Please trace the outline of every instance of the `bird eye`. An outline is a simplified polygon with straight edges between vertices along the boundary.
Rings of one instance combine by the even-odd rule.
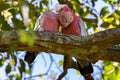
[[[64,9],[62,8],[59,10],[62,11]]]

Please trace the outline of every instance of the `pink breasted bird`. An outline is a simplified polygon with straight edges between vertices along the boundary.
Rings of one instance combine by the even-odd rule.
[[[57,14],[55,14],[55,13],[51,11],[46,11],[48,12],[45,12],[37,19],[34,30],[37,31],[45,31],[54,32],[58,32],[59,24],[57,20]],[[36,57],[38,53],[39,52],[33,52],[27,51],[26,55],[25,56],[24,60],[30,64],[33,62]]]
[[[73,12],[67,5],[63,4],[62,4],[57,7],[56,8],[56,12],[58,13],[59,17],[59,21],[61,25],[62,29],[62,32],[65,34],[79,36],[86,36],[86,30],[83,22],[81,18],[80,18],[75,14]],[[76,58],[79,69],[82,75],[84,76],[85,80],[94,80],[94,79],[91,75],[92,72],[93,74],[93,69],[92,64],[86,61]],[[64,60],[66,57],[68,56],[64,56]]]

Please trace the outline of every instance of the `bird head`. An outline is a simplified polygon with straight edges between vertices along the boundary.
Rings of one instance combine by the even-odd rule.
[[[59,21],[61,25],[62,28],[65,28],[69,26],[70,24],[71,22],[72,24],[73,19],[74,19],[71,13],[69,12],[61,12],[59,15]]]
[[[68,11],[72,12],[72,10],[67,6],[69,5],[64,4],[60,4],[60,5],[56,7],[56,12],[58,13],[62,11]]]
[[[62,26],[62,28],[65,28],[69,26],[69,25],[74,19],[72,11],[66,4],[62,4],[56,7],[56,12],[58,13],[59,17],[59,21]]]

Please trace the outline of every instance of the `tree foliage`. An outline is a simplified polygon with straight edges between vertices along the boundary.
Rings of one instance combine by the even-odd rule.
[[[35,0],[0,0],[0,31],[13,30],[32,30],[34,29],[34,25],[36,21],[37,18],[45,11],[49,10],[53,10],[55,6],[53,8],[50,7],[53,5],[53,0],[39,0],[41,1]],[[95,32],[99,32],[99,31],[111,28],[116,28],[120,27],[120,1],[118,0],[103,0],[99,3],[103,3],[100,5],[98,5],[100,0],[58,0],[59,3],[64,4],[68,4],[78,16],[82,17],[85,23],[89,34],[89,31]],[[24,74],[31,74],[32,72],[32,68],[33,66],[26,64],[22,58],[18,58],[21,53],[17,51],[16,46],[17,45],[12,44],[8,46],[9,51],[5,53],[1,52],[0,57],[1,55],[0,61],[0,65],[1,67],[4,66],[6,67],[5,71],[7,76],[11,79],[15,78],[19,80],[24,79]],[[111,80],[116,79],[114,80],[119,80],[120,76],[120,71],[119,66],[120,66],[119,62],[117,65],[115,62],[105,61],[103,63],[103,67],[104,73],[102,74],[102,78],[106,80]],[[30,33],[32,34],[30,35],[26,33],[22,33],[20,34],[20,38],[19,40],[30,46],[33,46],[34,44],[34,37],[35,37],[34,33]],[[53,63],[56,64],[51,55],[50,54],[51,61],[53,61],[54,62],[51,62],[51,66]],[[40,74],[39,77],[41,77],[45,75],[47,75],[47,73],[43,74]],[[61,61],[58,63],[61,67],[61,64],[64,62],[62,61]],[[100,7],[102,8],[98,10],[96,7]],[[54,4],[54,6],[55,5],[58,3]],[[28,67],[25,66],[27,65]]]

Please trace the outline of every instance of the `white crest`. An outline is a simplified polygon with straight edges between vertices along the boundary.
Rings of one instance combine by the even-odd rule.
[[[61,11],[65,6],[68,6],[65,4],[60,4],[60,5],[55,8],[57,9],[55,9],[57,13]]]

